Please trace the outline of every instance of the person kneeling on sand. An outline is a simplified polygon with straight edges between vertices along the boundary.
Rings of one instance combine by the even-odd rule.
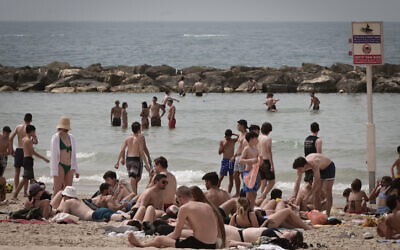
[[[141,242],[135,237],[133,233],[130,233],[128,237],[129,245],[137,247],[156,247],[160,248],[169,247],[184,248],[207,249],[215,249],[217,246],[218,228],[224,224],[219,225],[222,221],[222,219],[217,217],[212,206],[207,203],[195,201],[191,189],[185,186],[182,186],[177,189],[176,196],[177,202],[180,207],[175,229],[172,233],[167,236],[158,236],[153,240],[146,242]],[[193,232],[193,236],[190,236],[185,239],[180,239],[185,222]]]
[[[129,218],[129,215],[124,213],[118,214],[114,211],[108,208],[98,208],[95,210],[93,210],[86,205],[82,200],[78,198],[77,192],[75,188],[71,186],[67,186],[63,191],[59,191],[54,197],[51,203],[54,209],[55,208],[57,213],[61,212],[70,214],[79,217],[79,219],[87,221],[110,221],[108,220],[116,221],[120,221],[125,218]]]
[[[44,192],[44,188],[38,183],[34,183],[29,186],[29,195],[24,204],[24,208],[28,209],[31,208],[36,207],[41,209],[42,214],[43,218],[47,219],[55,214],[55,210],[53,212],[50,204],[50,200],[46,199],[41,199],[41,195],[42,196]]]

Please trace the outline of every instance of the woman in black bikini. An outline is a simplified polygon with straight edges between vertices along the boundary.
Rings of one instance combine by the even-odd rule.
[[[229,224],[238,228],[242,228],[257,227],[259,226],[257,218],[255,212],[249,210],[250,205],[250,201],[246,198],[243,198],[243,197],[238,199],[237,204],[237,212],[232,216]]]

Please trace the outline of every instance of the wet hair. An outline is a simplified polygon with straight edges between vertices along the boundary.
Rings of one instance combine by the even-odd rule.
[[[292,249],[302,248],[304,244],[303,239],[304,241],[303,233],[297,230],[295,231],[297,231],[296,235],[292,238],[290,242],[291,242]]]
[[[164,174],[156,174],[153,180],[153,183],[155,183],[159,181],[164,178],[166,178],[168,177]]]
[[[303,181],[311,184],[312,184],[314,176],[311,174],[306,174],[303,180],[305,180]]]
[[[299,168],[304,167],[307,163],[306,159],[303,157],[299,157],[295,159],[293,163],[293,169],[295,169]]]
[[[360,179],[357,178],[352,182],[351,187],[352,191],[360,192],[359,191],[361,190],[362,184],[362,183]]]
[[[386,182],[387,185],[385,186],[390,186],[392,182],[392,178],[389,176],[384,176],[383,175],[382,180]]]
[[[254,138],[258,138],[258,134],[252,131],[248,133],[247,133],[245,137],[247,142],[251,142],[249,141]]]
[[[268,93],[267,96],[267,98],[272,98],[273,96],[273,94],[272,93]]]
[[[310,126],[310,128],[311,132],[315,133],[319,131],[319,124],[317,122],[313,122]]]
[[[26,133],[29,134],[31,132],[36,130],[36,128],[32,125],[27,125],[26,128]]]
[[[343,194],[343,198],[344,197],[348,198],[351,192],[351,188],[346,188],[343,192],[342,196]]]
[[[249,130],[249,131],[253,131],[254,132],[258,130],[259,132],[260,128],[258,125],[251,124],[253,125],[250,125]]]
[[[127,103],[125,102],[123,102],[122,106],[123,108],[127,106]]]
[[[399,199],[398,195],[390,195],[386,200],[386,205],[389,209],[393,211],[396,207],[397,206],[397,202]]]
[[[30,113],[26,113],[24,117],[24,121],[27,122],[31,122],[32,120],[32,114]]]
[[[153,96],[153,99],[157,100],[158,98],[155,96]]]
[[[116,172],[112,171],[108,171],[103,175],[103,179],[106,180],[106,178],[117,179],[117,177]]]
[[[397,149],[397,153],[400,153],[400,146],[398,146]]]
[[[159,157],[154,160],[155,165],[156,164],[159,164],[163,167],[161,168],[166,168],[164,169],[168,168],[168,162],[166,158],[162,156]]]
[[[176,195],[179,196],[188,198],[189,197],[193,197],[192,191],[189,187],[185,186],[181,186],[179,187],[178,187],[176,191]]]
[[[142,108],[148,108],[147,103],[145,100],[143,103],[142,101]]]
[[[282,190],[278,189],[273,189],[271,192],[271,199],[277,199],[277,198],[281,199],[282,197]]]
[[[10,133],[11,133],[11,130],[9,126],[5,126],[4,128],[3,126],[3,132]]]
[[[237,214],[241,215],[245,213],[244,212],[248,210],[250,206],[250,202],[248,198],[242,197],[237,200]]]
[[[261,127],[261,133],[267,135],[272,131],[272,125],[268,122],[264,122]]]
[[[206,173],[202,178],[202,180],[210,181],[212,185],[216,186],[217,184],[218,186],[218,174],[215,172],[208,172],[210,173]]]
[[[231,129],[227,129],[225,132],[225,137],[231,137],[232,135],[232,130]]]
[[[132,132],[136,134],[141,128],[141,126],[139,122],[133,122],[131,126],[132,130]]]
[[[116,100],[115,103],[117,105],[121,102],[118,100]]]
[[[99,190],[100,188],[100,193],[102,193],[104,191],[109,189],[110,185],[111,184],[105,183],[103,183],[101,184]]]

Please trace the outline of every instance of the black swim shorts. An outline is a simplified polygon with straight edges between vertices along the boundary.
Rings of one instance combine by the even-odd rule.
[[[261,180],[275,180],[275,173],[271,171],[271,165],[269,159],[264,159],[261,165],[260,166],[259,171]]]
[[[24,156],[23,148],[16,148],[15,152],[14,163],[14,167],[17,168],[21,168],[23,166],[23,162]]]
[[[29,180],[34,179],[34,170],[33,172],[34,159],[31,157],[24,157],[23,160],[23,166],[24,168],[23,177]]]
[[[126,165],[128,173],[128,176],[131,177],[136,178],[141,177],[143,169],[143,166],[142,161],[140,157],[127,157],[126,160]]]
[[[112,126],[121,126],[121,118],[116,118],[114,117],[112,122]]]
[[[202,242],[198,240],[192,236],[190,236],[184,240],[178,239],[176,240],[175,245],[176,248],[185,248],[202,249],[216,249],[216,244],[207,244]]]

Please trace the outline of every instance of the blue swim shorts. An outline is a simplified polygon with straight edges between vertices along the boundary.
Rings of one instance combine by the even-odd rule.
[[[229,171],[229,175],[232,176],[234,171],[234,163],[229,160],[231,159],[223,158],[221,162],[221,165],[220,174],[226,176]]]
[[[98,208],[93,212],[92,216],[92,220],[95,221],[104,221],[104,219],[110,220],[111,216],[116,212],[110,209],[106,208]]]
[[[252,188],[248,188],[244,182],[243,183],[243,191],[244,193],[253,192],[257,192],[258,188],[258,186],[259,178],[260,178],[258,174],[254,187]],[[243,180],[245,176],[249,174],[249,171],[244,171],[243,174]]]

